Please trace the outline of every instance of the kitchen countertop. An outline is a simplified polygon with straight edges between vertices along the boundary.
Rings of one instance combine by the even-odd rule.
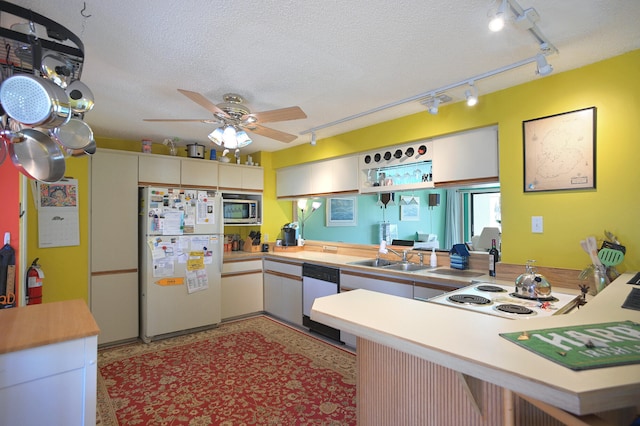
[[[82,338],[99,334],[99,329],[84,300],[71,300],[69,301],[55,302],[0,310],[0,323],[3,329],[3,335],[0,341],[0,354],[12,352],[45,345]]]
[[[451,290],[467,285],[474,281],[495,282],[495,278],[490,276],[482,271],[475,271],[471,270],[459,271],[459,275],[446,275],[434,273],[434,269],[452,271],[453,274],[457,274],[459,270],[453,270],[447,266],[441,265],[436,268],[427,268],[423,270],[407,272],[350,264],[352,262],[375,258],[375,254],[368,256],[358,256],[316,251],[301,250],[297,251],[283,251],[273,252],[224,252],[224,262],[239,261],[243,259],[249,259],[262,258],[300,263],[309,262],[326,266],[349,270],[382,278],[386,276],[420,282],[429,282],[451,287]],[[475,272],[479,275],[473,277],[465,276],[468,272]]]
[[[634,274],[625,273],[582,307],[566,315],[516,320],[481,314],[448,306],[408,299],[360,289],[316,299],[311,312],[312,319],[374,342],[391,347],[429,361],[531,397],[579,415],[636,405],[640,399],[640,364],[580,371],[573,371],[522,348],[500,337],[498,333],[567,326],[629,320],[640,322],[640,311],[620,308],[633,286],[625,284]]]

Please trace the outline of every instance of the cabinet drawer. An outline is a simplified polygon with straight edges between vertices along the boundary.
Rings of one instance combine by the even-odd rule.
[[[275,261],[269,260],[264,260],[264,271],[271,271],[302,278],[302,264],[293,264]]]
[[[85,339],[75,340],[12,352],[0,355],[0,389],[13,386],[22,383],[85,367]],[[97,352],[93,359],[97,359]]]
[[[262,271],[262,259],[253,259],[255,260],[239,261],[227,262],[223,263],[222,274],[227,274],[240,272],[253,271]]]

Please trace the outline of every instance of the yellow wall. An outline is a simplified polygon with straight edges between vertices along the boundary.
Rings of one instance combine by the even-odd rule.
[[[27,257],[24,263],[26,269],[35,258],[39,258],[39,262],[45,275],[43,282],[43,303],[81,298],[88,302],[89,264],[88,250],[89,244],[89,185],[88,166],[89,162],[87,157],[69,157],[66,161],[66,168],[65,177],[78,179],[79,226],[80,246],[73,246],[38,249],[38,219],[30,180],[28,186],[27,211]]]
[[[291,202],[276,201],[275,169],[300,163],[349,154],[493,124],[499,125],[503,231],[503,262],[523,264],[529,258],[537,259],[539,265],[580,269],[588,264],[589,258],[580,248],[579,241],[589,235],[601,238],[605,229],[615,233],[627,247],[627,254],[621,270],[640,270],[640,199],[638,195],[640,184],[640,49],[615,58],[564,73],[553,74],[535,81],[481,97],[477,107],[469,108],[462,102],[442,107],[436,117],[424,112],[318,141],[315,147],[305,144],[272,153],[258,153],[253,156],[265,169],[264,213],[266,219],[261,231],[274,241],[283,224],[291,220],[292,209]],[[597,107],[597,190],[523,193],[522,138],[522,121],[593,106]],[[37,220],[32,197],[28,201],[28,243],[26,264],[38,257],[45,273],[44,302],[78,298],[88,299],[89,260],[88,237],[89,183],[87,158],[70,158],[67,163],[67,175],[79,179],[80,221],[80,247],[37,249]],[[140,141],[122,141],[97,138],[98,147],[140,151]],[[544,217],[544,234],[532,234],[530,222],[533,215]],[[160,144],[154,144],[154,153],[168,153],[168,149]]]
[[[528,259],[536,259],[539,265],[580,269],[589,264],[589,258],[580,248],[579,241],[590,234],[602,239],[605,228],[614,233],[627,247],[627,257],[619,269],[640,270],[640,228],[639,224],[640,200],[637,194],[640,187],[640,172],[638,166],[640,154],[640,50],[568,72],[555,74],[535,81],[481,97],[477,107],[469,108],[462,102],[440,108],[439,114],[434,116],[424,112],[318,141],[315,147],[306,144],[273,153],[272,167],[277,168],[310,161],[382,147],[498,123],[499,128],[503,231],[503,262],[523,264]],[[597,107],[596,190],[523,193],[523,158],[522,121],[593,106]],[[531,216],[544,216],[544,234],[531,234]],[[266,227],[276,226],[269,220]]]

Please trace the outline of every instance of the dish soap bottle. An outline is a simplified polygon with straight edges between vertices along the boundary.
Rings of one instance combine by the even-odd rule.
[[[435,248],[432,248],[432,252],[430,256],[430,267],[434,268],[437,267],[437,257],[435,253]]]
[[[492,238],[492,246],[490,250],[489,251],[489,275],[493,277],[497,276],[496,275],[496,264],[498,260],[499,254],[496,247],[496,240]]]

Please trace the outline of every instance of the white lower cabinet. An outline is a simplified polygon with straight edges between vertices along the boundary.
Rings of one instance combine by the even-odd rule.
[[[135,271],[126,273],[112,273],[101,275],[92,275],[91,280],[91,311],[101,330],[99,337],[99,345],[130,339],[139,335],[138,318],[138,296],[139,292],[138,273]]]
[[[296,325],[303,326],[302,321],[302,268],[300,264],[293,264],[268,260],[264,260],[264,309],[267,313]]]
[[[35,426],[48,425],[96,425],[97,359],[97,335],[83,338],[8,353],[0,355],[0,412],[2,416],[0,424],[7,425]]]
[[[223,264],[221,285],[222,299],[222,304],[221,311],[223,320],[263,311],[264,309],[263,284],[262,259],[244,261],[228,262]]]

